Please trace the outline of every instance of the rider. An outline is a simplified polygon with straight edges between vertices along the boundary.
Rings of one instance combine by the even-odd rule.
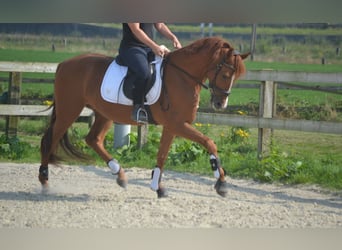
[[[122,23],[123,31],[123,35],[119,49],[119,57],[123,64],[130,68],[130,70],[134,72],[135,76],[133,94],[133,106],[132,119],[139,123],[148,123],[148,118],[147,113],[144,107],[145,89],[147,83],[151,77],[151,73],[149,69],[148,56],[152,52],[156,55],[163,57],[166,52],[165,47],[158,45],[153,39],[153,27],[165,37],[169,39],[173,42],[173,46],[178,49],[182,47],[178,39],[164,23]]]

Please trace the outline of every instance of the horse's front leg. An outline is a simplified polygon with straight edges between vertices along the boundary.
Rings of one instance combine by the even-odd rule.
[[[117,175],[117,184],[124,188],[127,186],[128,181],[124,170],[119,164],[107,151],[104,146],[104,140],[107,132],[111,127],[113,123],[112,121],[105,118],[101,115],[95,111],[95,120],[86,138],[86,143],[106,162],[108,166],[111,170],[114,175]]]
[[[208,137],[204,135],[189,124],[185,122],[174,127],[174,133],[177,135],[198,143],[205,147],[210,155],[210,164],[213,171],[214,175],[217,180],[215,187],[216,192],[223,197],[227,194],[228,190],[228,186],[225,180],[225,171],[221,166],[217,151],[217,147],[213,140]]]
[[[158,198],[167,197],[166,189],[165,189],[161,183],[161,179],[165,162],[167,158],[170,147],[174,138],[174,134],[171,133],[168,129],[164,127],[163,129],[162,136],[161,135],[159,150],[157,156],[157,164],[155,168],[152,172],[152,174],[151,189],[157,192]]]

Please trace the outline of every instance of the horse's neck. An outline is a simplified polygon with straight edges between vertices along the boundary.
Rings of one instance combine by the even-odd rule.
[[[201,83],[205,80],[207,72],[207,67],[206,63],[209,57],[205,55],[186,55],[178,54],[167,59],[175,66],[171,66],[167,68],[173,73],[169,74],[164,74],[168,76],[165,83],[168,87],[169,95],[171,99],[175,98],[175,100],[182,100],[184,105],[193,107],[194,113],[197,108],[199,104],[199,100],[201,88]]]
[[[208,53],[200,53],[196,54],[186,55],[179,53],[174,55],[175,56],[171,59],[174,64],[175,64],[197,79],[201,81],[204,80],[207,71],[208,65],[208,63],[210,60]]]

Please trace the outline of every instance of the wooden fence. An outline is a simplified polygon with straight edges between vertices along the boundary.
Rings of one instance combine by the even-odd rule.
[[[321,121],[278,119],[274,118],[275,114],[276,96],[277,86],[276,82],[303,82],[323,85],[326,84],[342,84],[342,73],[319,73],[297,72],[289,72],[270,70],[255,70],[253,71],[248,71],[242,79],[247,80],[260,81],[260,86],[259,117],[212,113],[204,113],[198,112],[196,122],[205,123],[255,128],[259,128],[258,141],[258,148],[259,156],[267,154],[272,132],[272,129],[305,131],[312,132],[342,134],[342,123]],[[16,134],[19,116],[45,116],[49,115],[49,111],[42,111],[47,107],[42,105],[20,105],[20,94],[22,78],[21,72],[30,72],[55,73],[57,67],[57,63],[34,63],[12,62],[0,62],[0,71],[5,72],[9,72],[9,99],[8,104],[0,104],[0,116],[6,116],[6,133],[11,134]],[[88,116],[92,115],[92,111],[86,108],[81,112],[81,116]],[[146,127],[141,130],[146,130]],[[146,136],[141,137],[146,139]]]

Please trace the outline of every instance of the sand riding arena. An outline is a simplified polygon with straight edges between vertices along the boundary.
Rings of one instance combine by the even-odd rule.
[[[136,168],[127,168],[127,174],[129,181],[126,189],[121,188],[116,184],[115,177],[110,173],[109,169],[91,166],[72,166],[50,167],[50,188],[47,193],[43,193],[37,178],[38,170],[38,164],[26,164],[0,163],[0,228],[342,228],[342,197],[341,193],[328,192],[314,186],[291,186],[262,184],[247,180],[228,179],[229,187],[229,194],[224,198],[217,195],[213,187],[215,180],[211,177],[165,171],[163,179],[168,191],[169,197],[158,199],[157,194],[150,189],[151,170]]]

